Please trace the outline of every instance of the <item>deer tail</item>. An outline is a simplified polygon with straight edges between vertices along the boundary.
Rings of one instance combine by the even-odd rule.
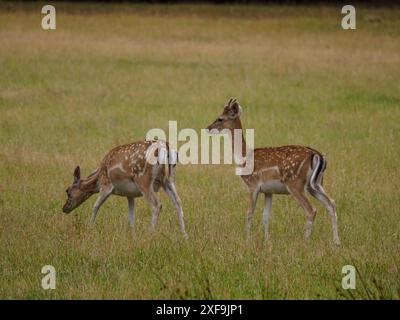
[[[164,164],[164,175],[165,179],[168,179],[170,175],[170,171],[169,156],[169,151],[167,147],[166,152],[166,154]]]
[[[175,167],[177,163],[178,159],[178,152],[174,149],[169,148],[169,145],[168,148],[168,152],[166,169],[166,174],[165,176],[169,179],[174,179],[175,175]]]
[[[322,185],[323,181],[323,174],[325,170],[327,165],[327,161],[325,157],[323,155],[319,154],[314,154],[313,156],[312,163],[313,171],[310,180],[310,186],[312,190],[316,190],[318,187]]]

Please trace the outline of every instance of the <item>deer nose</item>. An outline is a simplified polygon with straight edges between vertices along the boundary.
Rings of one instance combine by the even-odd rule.
[[[67,207],[67,204],[65,204],[62,209],[63,212],[65,213],[69,213],[69,211]]]

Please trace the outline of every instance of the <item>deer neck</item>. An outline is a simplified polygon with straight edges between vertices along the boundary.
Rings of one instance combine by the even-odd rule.
[[[100,186],[99,183],[99,169],[96,170],[96,171],[91,174],[86,178],[81,181],[80,190],[88,194],[88,197],[95,193],[98,193],[99,191]]]
[[[247,147],[245,139],[243,134],[243,130],[241,122],[239,118],[237,118],[235,124],[234,128],[230,129],[231,130],[231,134],[232,140],[231,138],[232,146],[232,155],[233,153],[235,159],[242,159],[240,158],[246,157],[247,152],[249,151]],[[240,130],[241,140],[241,142],[237,140],[236,147],[235,146],[235,135],[234,131],[236,130]]]

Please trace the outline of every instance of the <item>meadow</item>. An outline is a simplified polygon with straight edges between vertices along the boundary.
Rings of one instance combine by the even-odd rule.
[[[41,29],[41,3],[15,4],[0,2],[0,299],[378,299],[400,299],[400,293],[400,168],[400,8],[357,7],[357,30],[342,30],[340,8],[332,6],[269,6],[155,5],[57,4],[57,30],[45,31]],[[168,129],[168,120],[177,120],[179,129],[194,128],[198,131],[214,121],[230,96],[237,97],[243,108],[242,122],[245,128],[255,128],[255,146],[275,146],[289,144],[309,145],[323,152],[329,160],[324,182],[327,192],[336,200],[341,247],[333,246],[330,219],[322,205],[311,199],[318,210],[311,241],[303,242],[304,212],[291,197],[275,196],[273,200],[269,243],[263,243],[262,200],[258,203],[251,240],[245,240],[247,196],[245,187],[231,165],[180,165],[177,169],[177,188],[183,203],[189,241],[182,240],[174,207],[165,194],[161,193],[163,205],[155,235],[149,234],[150,208],[142,198],[136,202],[136,236],[132,238],[128,224],[126,198],[111,197],[100,210],[94,230],[87,228],[95,196],[69,215],[62,214],[61,208],[66,199],[65,188],[72,183],[73,168],[79,164],[84,175],[88,175],[112,146],[142,139],[150,128]],[[57,272],[57,290],[42,290],[41,267],[53,264]],[[343,265],[354,265],[357,270],[357,288],[349,291],[341,289]]]

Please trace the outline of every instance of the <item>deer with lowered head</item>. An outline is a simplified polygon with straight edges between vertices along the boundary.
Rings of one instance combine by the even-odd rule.
[[[99,194],[93,208],[90,225],[93,226],[99,209],[110,195],[125,196],[128,200],[128,218],[133,231],[134,229],[134,220],[135,198],[144,196],[152,208],[152,216],[150,230],[154,231],[161,208],[161,203],[157,195],[158,190],[162,187],[173,202],[176,208],[181,230],[185,238],[187,238],[183,217],[183,212],[180,199],[176,190],[175,182],[176,160],[176,151],[170,149],[168,143],[161,141],[149,141],[145,140],[119,146],[108,152],[101,162],[98,168],[87,177],[82,179],[79,165],[74,172],[74,181],[66,190],[68,199],[63,207],[63,212],[70,213],[94,194]]]
[[[316,210],[306,196],[306,191],[322,203],[326,208],[332,220],[333,240],[335,244],[340,245],[338,233],[335,201],[328,196],[323,187],[323,176],[327,163],[326,158],[318,151],[312,148],[298,145],[291,145],[276,147],[257,148],[252,150],[246,146],[246,143],[242,133],[242,149],[237,151],[232,138],[233,153],[236,159],[247,153],[252,155],[253,167],[253,173],[241,176],[249,191],[249,208],[247,212],[247,221],[246,230],[249,237],[257,200],[260,193],[264,193],[264,204],[263,217],[265,240],[269,237],[268,229],[269,219],[271,211],[272,199],[272,194],[279,194],[292,195],[304,210],[306,218],[305,231],[306,240],[311,236],[312,227],[316,214]],[[240,118],[242,109],[236,99],[231,98],[225,106],[221,114],[207,129],[212,133],[219,133],[224,130],[229,130],[233,138],[235,130],[243,130]]]

